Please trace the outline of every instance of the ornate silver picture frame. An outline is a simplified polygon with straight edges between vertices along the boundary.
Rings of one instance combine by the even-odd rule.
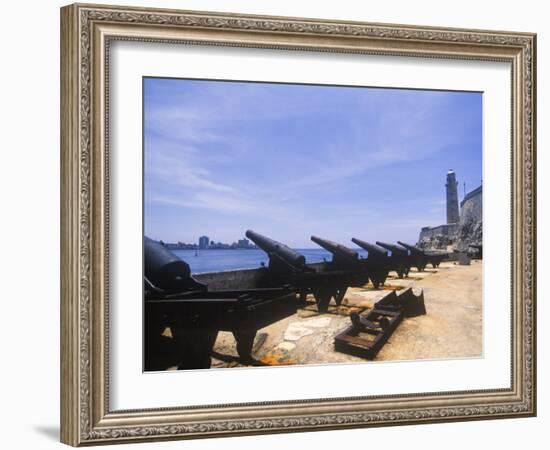
[[[209,437],[468,420],[534,416],[536,412],[536,130],[536,35],[529,33],[441,28],[218,13],[75,4],[61,8],[61,441],[73,446],[171,439],[189,439]],[[373,55],[415,58],[419,64],[430,59],[461,61],[472,65],[477,61],[504,62],[510,64],[511,132],[511,149],[502,149],[504,158],[511,155],[511,236],[510,299],[500,299],[510,305],[510,328],[509,387],[330,398],[287,399],[280,401],[235,402],[230,404],[159,406],[155,408],[115,409],[111,405],[110,360],[109,286],[112,281],[109,266],[112,249],[109,239],[109,188],[116,173],[110,170],[109,140],[113,125],[109,119],[111,46],[118,41],[153,43],[161,45],[204,45],[222,48],[244,48],[263,49],[267,52],[288,51],[336,54]]]

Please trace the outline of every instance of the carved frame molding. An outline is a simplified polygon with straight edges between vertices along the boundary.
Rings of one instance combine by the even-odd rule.
[[[528,416],[536,414],[535,266],[536,256],[535,126],[536,38],[535,34],[287,18],[75,4],[61,9],[61,184],[61,270],[62,311],[61,360],[61,441],[74,446],[134,441],[319,430],[337,428]],[[427,393],[366,398],[329,399],[132,411],[110,411],[108,395],[108,303],[107,299],[108,273],[108,117],[107,102],[109,43],[113,40],[129,40],[279,49],[413,56],[417,57],[509,61],[512,66],[512,304],[512,385],[510,389],[439,393]]]

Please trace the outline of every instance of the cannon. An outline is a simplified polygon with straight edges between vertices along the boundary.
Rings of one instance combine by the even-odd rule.
[[[315,236],[311,236],[311,240],[332,254],[332,260],[326,264],[327,269],[333,271],[349,271],[350,275],[349,282],[351,287],[363,286],[369,282],[369,276],[368,265],[365,260],[359,258],[359,254],[355,251],[341,244]],[[343,299],[345,292],[345,288],[335,302],[339,305]]]
[[[376,240],[376,244],[390,251],[391,251],[391,270],[395,271],[400,279],[408,275],[413,262],[410,253],[408,249],[395,245],[383,242],[377,241]]]
[[[268,268],[275,271],[283,271],[288,270],[298,272],[307,271],[306,262],[305,257],[299,253],[285,245],[270,238],[262,235],[251,230],[247,230],[245,235],[257,245],[261,249],[268,254],[269,260]]]
[[[341,270],[354,272],[355,276],[350,279],[354,282],[350,286],[361,286],[366,285],[370,279],[377,289],[379,285],[376,275],[372,281],[371,272],[372,265],[364,259],[359,258],[359,254],[355,251],[341,244],[315,236],[311,236],[311,240],[332,254],[332,260],[327,263],[327,268],[331,270]]]
[[[397,241],[398,244],[409,251],[410,260],[411,266],[416,267],[419,272],[423,272],[428,262],[428,256],[420,249],[414,246],[405,243],[401,241]]]
[[[431,267],[435,268],[439,267],[440,263],[445,260],[449,259],[449,253],[445,252],[431,251],[425,251],[426,256],[427,254],[428,262],[433,266]]]
[[[305,257],[287,246],[252,230],[248,230],[245,235],[260,248],[268,254],[269,260],[268,266],[265,270],[261,285],[265,287],[273,287],[288,284],[295,289],[303,303],[308,294],[312,294],[316,301],[318,311],[322,313],[327,312],[331,300],[334,299],[337,305],[340,305],[349,286],[355,285],[364,279],[364,271],[359,266],[349,263],[346,258],[352,256],[343,251],[336,251],[333,255],[338,254],[332,262],[306,264]]]
[[[354,243],[368,252],[368,256],[366,260],[366,266],[369,278],[376,290],[377,289],[384,284],[390,270],[392,270],[392,261],[386,249],[356,238],[352,238],[352,242]]]
[[[359,261],[359,257],[358,253],[338,243],[315,236],[311,236],[311,240],[332,254],[332,265],[342,269],[357,269],[357,265]]]
[[[439,267],[440,263],[444,260],[448,258],[448,252],[431,251],[423,250],[415,246],[405,243],[401,241],[398,241],[398,244],[410,250],[413,261],[413,266],[417,267],[420,272],[424,270],[427,264],[431,264],[433,268]]]
[[[257,330],[291,315],[297,312],[297,302],[296,293],[288,284],[275,287],[244,286],[238,289],[209,291],[207,285],[198,281],[191,275],[189,266],[161,244],[146,237],[144,241],[144,365],[146,371],[163,370],[174,365],[181,369],[197,369],[210,367],[212,350],[219,331],[230,331],[234,335],[240,360],[246,364],[254,363],[251,353]],[[219,272],[218,278],[228,277],[224,272]],[[166,336],[166,329],[170,330],[171,337]],[[219,284],[223,285],[224,280],[217,280]]]
[[[145,291],[146,295],[155,290],[160,293],[167,294],[175,292],[194,291],[206,291],[206,286],[191,277],[191,271],[189,265],[174,254],[163,245],[145,236],[144,239],[144,277]]]
[[[431,264],[433,268],[437,268],[443,260],[445,260],[449,258],[449,254],[445,252],[446,253],[432,252],[425,252],[428,258],[428,263],[430,263]]]

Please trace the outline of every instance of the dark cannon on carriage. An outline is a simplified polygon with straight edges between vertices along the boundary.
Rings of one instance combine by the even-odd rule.
[[[161,370],[176,366],[180,369],[197,369],[210,367],[212,350],[219,331],[229,331],[233,333],[237,344],[237,349],[241,362],[249,364],[254,363],[251,353],[257,330],[294,314],[298,304],[295,291],[291,286],[284,284],[272,287],[262,287],[250,285],[236,289],[212,290],[192,276],[188,265],[160,243],[144,237],[144,365],[146,371]],[[224,277],[231,277],[226,271],[216,274],[218,285],[224,285]],[[172,336],[165,336],[167,328]]]
[[[359,261],[357,253],[340,245],[315,237],[311,237],[314,241],[331,252],[333,256],[332,261],[307,264],[304,256],[284,244],[248,229],[246,236],[260,248],[268,254],[269,260],[261,285],[266,287],[270,286],[274,287],[286,284],[291,285],[299,295],[303,302],[309,293],[315,298],[319,312],[327,312],[331,299],[335,300],[336,305],[340,305],[348,287],[363,285],[368,282],[368,275]]]
[[[390,256],[387,249],[356,238],[352,238],[351,241],[368,252],[368,256],[365,261],[366,263],[366,269],[369,274],[369,278],[376,290],[377,289],[384,284],[390,270],[394,270],[394,262]]]
[[[448,252],[443,252],[431,251],[423,250],[415,246],[405,243],[401,241],[397,241],[399,245],[409,250],[410,252],[413,264],[412,265],[417,268],[419,272],[422,272],[425,268],[427,264],[431,264],[433,268],[437,268],[443,260],[448,259]]]
[[[400,279],[407,276],[414,262],[409,250],[400,246],[383,242],[377,241],[376,242],[377,245],[386,249],[391,252],[391,269],[389,270],[395,271]]]

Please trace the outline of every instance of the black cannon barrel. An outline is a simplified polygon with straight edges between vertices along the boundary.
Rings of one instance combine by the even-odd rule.
[[[304,256],[284,244],[262,235],[252,230],[247,230],[245,235],[270,256],[274,254],[292,266],[299,268],[304,267],[306,263]]]
[[[311,236],[311,240],[328,251],[337,256],[352,260],[358,260],[358,253],[338,243],[315,236]]]
[[[384,284],[389,272],[389,270],[393,268],[393,259],[389,257],[389,253],[387,249],[378,246],[356,238],[351,238],[354,243],[368,252],[368,256],[366,260],[366,264],[369,274],[369,278],[375,289],[377,289]]]
[[[350,239],[357,245],[367,251],[368,251],[368,256],[369,260],[372,256],[372,259],[379,258],[388,258],[388,252],[386,249],[356,238]]]
[[[408,255],[408,250],[399,246],[383,242],[377,241],[376,240],[376,244],[389,250],[392,251],[392,255],[399,255],[404,256]]]
[[[414,253],[420,254],[424,255],[425,253],[424,251],[417,247],[403,242],[401,241],[397,241],[398,244]]]
[[[144,239],[144,273],[146,278],[154,284],[157,288],[172,290],[184,287],[191,278],[191,274],[189,265],[179,258],[162,244],[145,236]]]

